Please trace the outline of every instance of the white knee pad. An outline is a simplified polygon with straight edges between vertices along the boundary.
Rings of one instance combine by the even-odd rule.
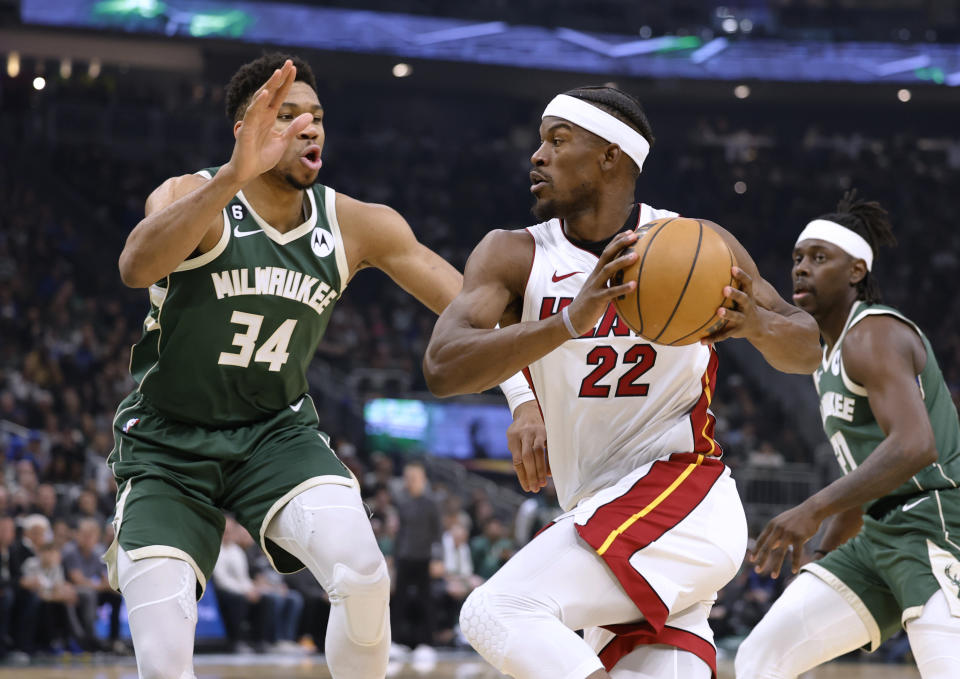
[[[945,593],[939,589],[925,604],[920,616],[906,623],[906,628],[911,647],[922,679],[953,679],[960,676],[960,617],[952,616]]]
[[[149,558],[133,561],[122,548],[118,553],[118,573],[122,593],[126,603],[140,679],[194,679],[192,660],[195,627],[197,622],[196,589],[196,576],[191,566],[182,560],[164,557]]]
[[[385,562],[381,561],[377,569],[371,574],[364,575],[341,563],[334,566],[332,586],[329,591],[331,605],[341,605],[345,613],[347,634],[350,640],[361,646],[373,646],[379,643],[383,637],[387,625],[390,590],[390,582]]]
[[[870,643],[870,634],[856,611],[840,593],[811,573],[802,572],[788,587],[739,647],[735,660],[735,671],[738,679],[794,679],[800,674],[820,664]]]
[[[459,619],[461,631],[474,649],[492,665],[500,671],[503,667],[508,637],[508,629],[498,618],[491,602],[489,594],[483,586],[472,592],[466,599],[461,608]]]

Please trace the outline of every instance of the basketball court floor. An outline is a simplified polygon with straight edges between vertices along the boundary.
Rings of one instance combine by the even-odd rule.
[[[320,655],[301,658],[265,655],[246,656],[230,655],[204,655],[196,658],[196,679],[317,679],[329,679],[330,675]],[[0,667],[0,679],[137,679],[136,665],[131,657],[98,664],[95,660],[57,662],[45,667]],[[462,652],[441,652],[434,667],[416,667],[409,664],[392,663],[387,676],[392,679],[498,679],[504,676],[492,669],[474,654]],[[833,663],[803,675],[803,679],[919,679],[919,674],[913,666],[858,663]],[[734,679],[732,661],[723,661],[720,666],[719,679]]]

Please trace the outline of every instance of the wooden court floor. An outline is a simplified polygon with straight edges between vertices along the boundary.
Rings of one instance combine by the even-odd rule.
[[[288,656],[198,656],[196,663],[196,679],[329,679],[330,675],[320,656],[295,659]],[[76,661],[62,662],[43,667],[0,667],[0,679],[138,679],[133,658],[101,663]],[[390,679],[497,679],[503,676],[488,666],[475,655],[459,654],[442,654],[434,668],[414,667],[409,664],[392,663],[387,673]],[[919,674],[913,666],[858,663],[832,663],[804,675],[801,679],[919,679]],[[732,662],[721,662],[719,679],[734,679]]]

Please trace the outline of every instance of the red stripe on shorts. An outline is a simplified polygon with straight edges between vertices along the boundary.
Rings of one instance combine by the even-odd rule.
[[[711,346],[707,369],[701,378],[702,393],[700,397],[692,409],[689,416],[694,440],[693,452],[718,457],[722,456],[722,450],[713,437],[714,435],[715,417],[708,411],[715,391],[718,365],[718,355],[715,349]]]
[[[659,538],[679,523],[698,506],[724,471],[725,465],[717,459],[693,453],[679,453],[653,463],[646,475],[639,479],[626,493],[597,509],[585,525],[576,525],[578,533],[604,560],[628,595],[632,599],[657,634],[663,629],[670,610],[643,576],[629,562],[630,557]]]
[[[613,625],[604,627],[617,635],[599,652],[599,657],[608,673],[624,657],[640,645],[661,644],[672,646],[691,653],[703,660],[711,669],[713,679],[716,679],[716,649],[710,642],[691,632],[677,628],[666,626],[657,634],[646,621],[634,624]]]

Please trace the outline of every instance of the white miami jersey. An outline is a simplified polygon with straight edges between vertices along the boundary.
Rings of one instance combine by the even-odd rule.
[[[716,380],[717,356],[713,348],[698,344],[674,347],[652,343],[636,335],[618,315],[612,303],[595,327],[577,339],[571,339],[529,366],[529,375],[543,414],[547,433],[550,466],[561,506],[566,510],[649,462],[680,452],[694,452],[718,456],[722,453],[713,438],[714,418],[708,409]],[[535,242],[535,253],[524,295],[522,321],[538,321],[559,313],[574,300],[599,258],[566,239],[561,222],[555,219],[527,228]],[[641,203],[638,225],[660,218],[677,216],[676,212],[657,210]]]

